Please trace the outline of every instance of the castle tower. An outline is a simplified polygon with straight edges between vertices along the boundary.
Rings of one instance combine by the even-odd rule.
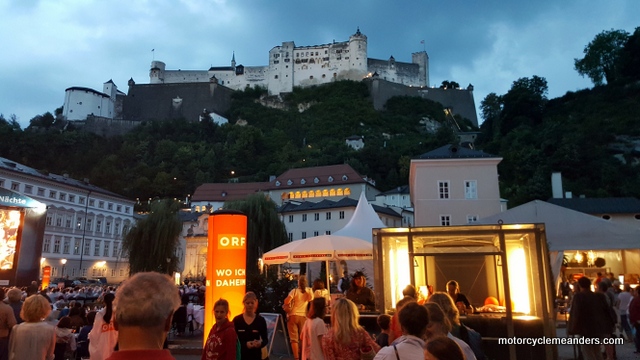
[[[235,52],[233,52],[231,63],[231,67],[235,69],[236,65],[235,54]]]
[[[116,96],[117,92],[117,87],[111,78],[110,80],[104,83],[103,86],[103,93],[110,97],[111,101],[115,101]]]
[[[425,50],[420,52],[412,53],[412,63],[419,64],[419,78],[420,86],[429,86],[429,60],[428,55]]]
[[[152,61],[151,65],[150,74],[150,84],[157,84],[164,83],[164,76],[165,68],[166,66],[164,62],[158,61]]]
[[[349,65],[350,69],[361,75],[360,79],[366,76],[368,69],[367,58],[368,60],[367,51],[367,37],[361,33],[358,26],[356,33],[349,37]]]

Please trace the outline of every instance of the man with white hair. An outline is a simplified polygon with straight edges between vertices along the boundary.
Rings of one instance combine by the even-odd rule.
[[[172,317],[174,312],[180,305],[179,292],[168,275],[152,272],[143,272],[136,274],[127,280],[118,288],[114,302],[115,314],[114,326],[118,332],[118,343],[119,351],[114,352],[107,360],[151,359],[158,360],[166,360],[175,359],[168,350],[163,350],[163,344],[172,325]]]

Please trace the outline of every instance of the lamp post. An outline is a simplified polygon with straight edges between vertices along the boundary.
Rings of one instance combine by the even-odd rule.
[[[60,277],[64,278],[65,268],[67,261],[67,259],[63,258],[62,260],[61,258],[62,268],[62,276]]]

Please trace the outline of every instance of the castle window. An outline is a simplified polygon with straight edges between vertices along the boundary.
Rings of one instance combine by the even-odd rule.
[[[316,194],[315,195],[316,197],[320,197],[322,196],[322,192],[320,190],[316,190]]]
[[[303,185],[306,184],[306,180],[305,179],[301,179],[300,183]]]
[[[292,185],[293,183],[293,181],[289,179],[287,182],[287,185]]]
[[[285,62],[287,63],[291,60],[289,58],[285,58],[284,61]]]
[[[334,180],[335,179],[331,176],[329,176],[328,180],[329,182],[333,182]]]
[[[329,192],[329,195],[332,196],[336,196],[336,192],[335,189],[331,189]]]
[[[309,78],[309,79],[313,79],[313,75],[312,74]]]
[[[336,193],[338,197],[339,196],[343,196],[344,195],[343,190],[342,188],[339,188]]]
[[[315,177],[314,179],[314,183],[317,183],[315,184],[319,183],[319,178]]]
[[[275,74],[274,79],[278,79],[278,75],[276,75]]]
[[[345,188],[344,193],[345,197],[346,196],[352,195],[351,194],[350,188]]]
[[[298,199],[302,198],[302,195],[300,191],[297,191],[295,194],[295,198]]]
[[[323,79],[327,77],[326,76],[325,74],[322,74],[322,77]]]

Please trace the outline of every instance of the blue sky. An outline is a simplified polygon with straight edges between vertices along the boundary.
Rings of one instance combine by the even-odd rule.
[[[32,117],[55,109],[63,104],[65,89],[72,86],[83,86],[101,91],[103,83],[111,79],[126,93],[128,79],[133,78],[138,83],[148,83],[149,66],[153,57],[166,63],[168,69],[206,69],[211,66],[229,65],[233,50],[238,64],[251,66],[268,64],[268,50],[284,41],[293,41],[298,45],[313,45],[345,40],[359,28],[368,38],[369,57],[383,59],[393,55],[397,61],[410,62],[412,52],[423,50],[422,40],[429,56],[431,85],[438,85],[445,80],[457,81],[462,87],[473,83],[477,106],[489,92],[504,94],[516,79],[536,75],[545,77],[549,84],[549,97],[557,97],[567,92],[592,86],[591,82],[577,74],[573,67],[573,59],[582,57],[584,46],[599,32],[610,29],[621,29],[631,32],[640,24],[640,6],[636,0],[586,1],[541,0],[536,2],[476,1],[440,1],[416,0],[404,1],[354,0],[325,1],[261,0],[81,0],[36,1],[32,0],[0,0],[0,26],[2,55],[0,59],[0,112],[7,118],[14,113],[24,129]]]

